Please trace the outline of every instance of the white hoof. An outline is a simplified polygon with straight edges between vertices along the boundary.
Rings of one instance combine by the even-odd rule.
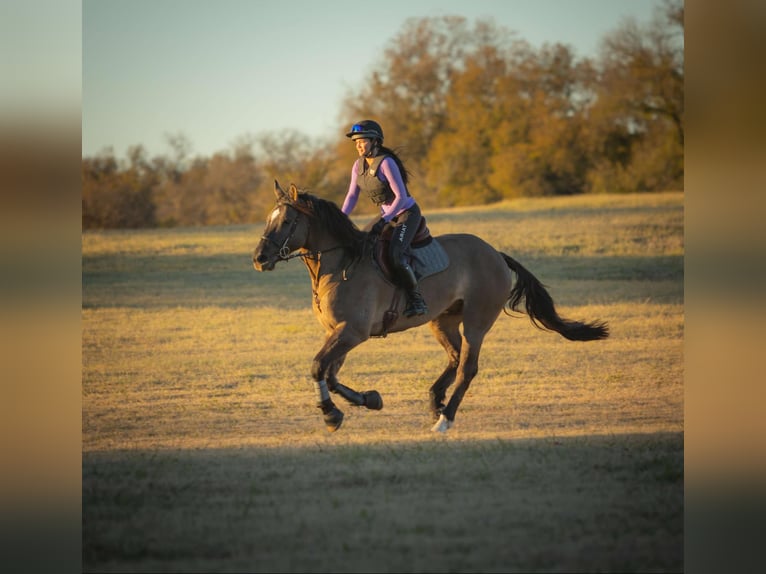
[[[439,432],[443,433],[453,426],[453,422],[448,420],[443,414],[441,414],[439,420],[434,424],[432,428],[432,432]]]

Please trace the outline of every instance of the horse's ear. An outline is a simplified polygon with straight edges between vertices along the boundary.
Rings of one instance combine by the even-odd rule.
[[[298,191],[297,187],[293,184],[291,183],[289,191],[289,194],[292,202],[294,203],[298,201]]]
[[[288,199],[287,195],[281,187],[277,180],[275,178],[274,184],[275,182],[275,189],[274,189],[277,200],[278,201],[280,201]]]

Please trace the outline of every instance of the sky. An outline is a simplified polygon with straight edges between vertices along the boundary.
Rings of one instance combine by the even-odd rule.
[[[182,135],[191,143],[191,156],[208,156],[231,149],[241,137],[294,130],[313,138],[332,139],[349,127],[338,123],[344,96],[358,90],[374,65],[380,64],[384,49],[400,33],[407,19],[459,15],[470,22],[488,18],[539,49],[544,43],[562,43],[571,47],[577,57],[595,56],[603,35],[616,29],[629,16],[642,23],[649,22],[662,0],[390,0],[364,3],[352,0],[82,0],[82,155],[91,157],[110,148],[117,157],[124,157],[129,147],[141,144],[151,156],[171,153],[168,137]]]

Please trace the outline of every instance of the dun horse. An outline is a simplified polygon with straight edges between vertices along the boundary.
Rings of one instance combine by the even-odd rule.
[[[470,234],[447,234],[433,238],[446,255],[449,264],[438,272],[420,278],[419,284],[429,310],[427,314],[408,318],[401,315],[405,302],[372,256],[376,239],[360,229],[333,203],[298,190],[293,184],[286,193],[275,180],[276,205],[268,218],[264,233],[253,253],[253,265],[257,271],[272,271],[277,263],[299,256],[303,259],[312,281],[313,312],[326,331],[324,344],[313,359],[311,372],[324,421],[329,431],[336,431],[342,424],[343,414],[332,401],[329,392],[339,395],[353,405],[378,410],[384,405],[378,391],[358,392],[340,383],[338,374],[348,353],[369,338],[407,330],[428,323],[435,337],[447,352],[447,366],[430,388],[430,407],[434,418],[433,431],[445,432],[453,425],[458,408],[478,370],[479,355],[484,338],[502,311],[516,311],[523,300],[525,313],[536,327],[556,332],[571,341],[601,340],[610,334],[604,322],[585,323],[560,317],[549,294],[537,278],[513,258],[497,250],[478,237]],[[448,403],[444,404],[448,388],[454,384],[454,389]]]

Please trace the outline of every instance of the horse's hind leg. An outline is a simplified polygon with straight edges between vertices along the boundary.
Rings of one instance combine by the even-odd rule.
[[[374,390],[370,391],[358,392],[340,383],[337,378],[337,374],[345,361],[346,354],[334,362],[329,369],[327,375],[327,384],[330,392],[338,394],[351,404],[357,406],[364,406],[369,409],[374,410],[379,410],[383,408],[383,403],[382,398],[378,392]]]
[[[462,331],[461,344],[455,346],[459,351],[459,359],[455,376],[455,387],[448,403],[443,410],[436,424],[432,427],[433,431],[445,432],[452,426],[457,411],[465,394],[478,371],[479,355],[484,338],[496,320],[503,305],[488,305],[485,296],[480,309],[472,308],[468,305],[464,306],[462,316]]]
[[[460,358],[455,377],[456,385],[447,405],[442,411],[438,421],[432,428],[432,431],[445,432],[453,425],[456,412],[462,400],[478,370],[478,363],[480,348],[483,341],[484,333],[472,337],[464,334],[460,351]]]
[[[444,402],[447,390],[455,380],[459,363],[462,341],[459,326],[462,319],[462,315],[443,315],[438,317],[430,323],[431,330],[438,341],[444,348],[448,356],[448,362],[447,366],[431,387],[429,392],[430,406],[434,421],[438,420],[445,407]]]

